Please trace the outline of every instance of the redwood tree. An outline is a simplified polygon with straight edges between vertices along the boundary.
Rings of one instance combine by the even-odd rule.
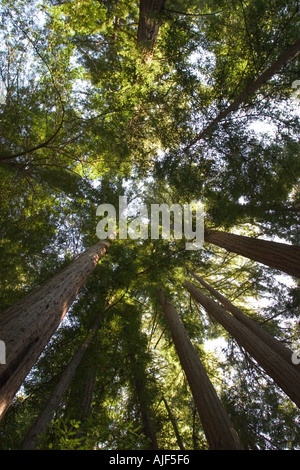
[[[190,340],[177,312],[172,303],[165,299],[161,289],[158,293],[160,302],[166,317],[178,356],[185,373],[190,386],[195,403],[209,446],[210,450],[242,450],[243,447],[215,390],[209,379],[200,359]]]
[[[188,281],[185,281],[184,285],[193,298],[203,306],[212,317],[218,322],[233,336],[240,346],[244,348],[261,366],[266,372],[289,397],[300,408],[300,378],[299,374],[292,365],[287,363],[282,357],[267,345],[264,341],[238,320],[231,315],[223,308],[204,294],[201,291]]]
[[[179,432],[177,424],[176,419],[173,414],[171,409],[165,397],[163,395],[162,400],[164,402],[168,415],[168,417],[173,427],[176,438],[177,443],[180,450],[184,450],[184,444]]]
[[[275,269],[281,270],[283,272],[292,276],[300,277],[300,246],[290,245],[283,243],[273,242],[225,232],[213,230],[206,230],[204,237],[206,242],[211,243],[227,250],[261,263]]]
[[[153,49],[155,45],[159,29],[160,23],[158,15],[163,11],[165,6],[166,0],[140,0],[139,13],[139,19],[137,37],[138,42],[140,43],[149,50]]]
[[[93,327],[87,337],[82,344],[77,350],[61,376],[59,381],[53,390],[43,409],[42,410],[31,428],[27,434],[23,442],[22,450],[35,450],[38,440],[38,436],[46,432],[48,425],[53,417],[55,410],[60,404],[64,395],[66,392],[84,356],[86,351],[90,344],[102,321],[102,312],[100,312],[94,323]]]
[[[12,402],[23,381],[26,377],[55,332],[86,281],[97,265],[98,261],[104,256],[108,248],[108,242],[100,241],[81,254],[60,272],[22,299],[4,311],[1,315],[0,328],[1,336],[6,344],[7,358],[7,365],[1,365],[0,382],[1,389],[0,400],[0,417],[2,417]]]
[[[293,366],[296,370],[300,371],[300,364],[294,364],[291,360],[293,352],[285,345],[270,334],[262,327],[249,317],[246,315],[238,308],[229,301],[225,296],[221,294],[215,289],[200,277],[193,272],[193,277],[203,285],[215,298],[221,302],[224,308],[228,311],[237,319],[246,326],[252,331],[260,338],[272,349],[280,355],[288,364]]]

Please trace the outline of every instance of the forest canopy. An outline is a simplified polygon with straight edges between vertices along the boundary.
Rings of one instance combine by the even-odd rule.
[[[0,11],[0,293],[0,450],[205,450],[209,449],[260,450],[300,450],[300,362],[299,284],[300,272],[300,142],[300,2],[293,0],[216,0],[212,1],[142,0],[1,0]],[[113,225],[108,215],[121,214],[119,202],[127,199],[126,217],[115,217]],[[150,223],[153,206],[158,210],[155,235]],[[201,204],[201,220],[197,216],[196,205]],[[181,226],[181,216],[188,215]]]

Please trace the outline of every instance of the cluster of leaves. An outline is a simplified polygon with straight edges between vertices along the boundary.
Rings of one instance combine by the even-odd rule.
[[[294,1],[238,0],[207,2],[169,0],[159,16],[160,28],[152,54],[144,54],[143,45],[136,43],[140,10],[138,2],[97,0],[31,2],[4,0],[1,7],[0,33],[2,37],[0,74],[5,87],[5,102],[0,104],[1,135],[0,144],[1,226],[0,230],[1,278],[1,311],[47,279],[96,241],[96,205],[107,202],[118,208],[118,197],[127,194],[130,200],[141,198],[148,208],[152,203],[183,204],[196,199],[204,203],[208,227],[283,238],[288,242],[299,243],[299,121],[289,100],[291,82],[297,77],[298,60],[293,61],[235,113],[219,124],[213,133],[189,148],[189,142],[297,38],[299,4]],[[201,308],[191,300],[181,285],[192,270],[201,273],[212,285],[283,341],[290,342],[297,333],[299,294],[297,286],[289,287],[276,282],[276,273],[208,244],[199,252],[186,252],[183,240],[116,240],[81,292],[62,325],[42,355],[1,424],[1,448],[20,448],[25,435],[78,347],[82,344],[99,313],[103,314],[101,325],[39,446],[43,449],[145,449],[150,443],[143,416],[151,417],[160,449],[207,449],[207,444],[184,373],[181,368],[157,298],[157,287],[163,287],[173,300],[188,333],[247,448],[300,448],[296,432],[298,415],[294,406],[266,379],[263,372]],[[250,302],[271,296],[274,304],[258,312]],[[218,354],[207,347],[220,337],[227,347]],[[258,132],[254,126],[268,123],[270,132]]]

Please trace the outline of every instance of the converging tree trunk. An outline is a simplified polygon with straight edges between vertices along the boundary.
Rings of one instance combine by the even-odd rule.
[[[180,362],[187,378],[208,443],[210,450],[242,450],[243,447],[237,434],[233,427],[225,410],[219,399],[215,390],[209,379],[200,359],[189,338],[177,312],[173,305],[165,299],[161,290],[159,290],[158,294],[160,302],[166,317]]]
[[[138,373],[139,366],[137,363],[136,357],[134,353],[130,353],[129,355],[132,365],[134,381],[136,393],[138,399],[141,416],[143,425],[143,429],[145,436],[149,442],[149,450],[158,450],[158,444],[156,435],[151,417],[150,412],[145,395],[145,386],[143,378],[143,374]]]
[[[300,277],[300,246],[291,245],[270,241],[224,232],[212,230],[206,230],[204,237],[206,242],[213,244],[242,256],[261,263],[272,268],[277,269],[292,276]]]
[[[60,404],[84,356],[86,351],[92,340],[102,321],[102,313],[100,313],[93,326],[88,336],[81,346],[77,350],[66,368],[63,372],[59,381],[52,392],[43,409],[38,416],[36,420],[23,441],[23,450],[33,450],[37,448],[38,436],[45,432],[46,432],[48,425],[52,419],[56,410]]]
[[[299,39],[280,55],[278,59],[274,62],[256,79],[225,109],[217,115],[215,119],[197,135],[189,145],[184,148],[187,150],[212,132],[220,122],[224,119],[250,98],[253,94],[271,78],[280,71],[281,68],[299,55],[300,51],[300,39]]]
[[[94,394],[94,391],[96,379],[96,373],[97,371],[95,366],[85,371],[84,381],[78,390],[79,400],[79,411],[76,417],[80,422],[81,424],[85,422],[89,416],[91,412]]]
[[[194,273],[192,273],[193,277],[205,287],[215,298],[221,302],[225,309],[231,313],[234,317],[240,321],[246,326],[254,333],[260,338],[271,348],[278,354],[290,365],[300,372],[300,364],[294,364],[291,359],[293,352],[287,347],[270,334],[253,320],[246,315],[238,308],[231,303],[228,299],[207,283],[200,277]]]
[[[202,293],[201,291],[188,281],[185,281],[184,285],[195,300],[201,304],[207,311],[214,318],[233,336],[239,345],[245,349],[277,384],[290,398],[300,408],[300,377],[298,372],[293,368],[292,364],[288,364],[281,356],[272,349],[259,337],[251,330],[231,315],[222,307]]]
[[[174,431],[176,438],[177,444],[180,450],[184,450],[184,445],[181,437],[179,431],[177,424],[176,419],[173,414],[169,405],[165,397],[163,395],[162,399],[165,405],[168,415],[170,421],[174,430]]]
[[[100,241],[79,256],[60,272],[15,304],[3,312],[0,316],[0,335],[6,344],[7,356],[7,365],[0,365],[0,419],[4,415],[24,380],[57,329],[77,295],[101,258],[106,254],[108,247],[108,242]]]

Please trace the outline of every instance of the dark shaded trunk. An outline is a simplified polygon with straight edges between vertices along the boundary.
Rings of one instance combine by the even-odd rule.
[[[233,427],[225,410],[217,395],[215,390],[209,379],[200,359],[189,338],[176,310],[172,304],[164,298],[162,291],[159,291],[158,294],[160,302],[166,317],[180,362],[187,378],[208,443],[210,450],[242,450],[243,447],[236,432]]]
[[[287,363],[283,358],[272,349],[252,331],[238,320],[228,313],[225,309],[209,298],[191,283],[185,280],[184,285],[195,300],[201,304],[207,311],[217,321],[234,337],[238,344],[246,350],[275,382],[289,397],[299,408],[300,406],[300,379],[299,374],[292,365]]]
[[[92,407],[96,377],[96,367],[90,368],[86,371],[86,376],[84,382],[82,386],[79,390],[79,396],[80,400],[79,407],[79,412],[76,418],[82,423],[84,423],[90,415]]]
[[[144,382],[142,378],[138,372],[138,367],[136,358],[134,353],[130,353],[129,356],[132,363],[135,388],[139,404],[140,410],[143,426],[143,430],[146,437],[149,441],[149,450],[158,450],[158,446],[156,434],[154,428],[151,417],[149,409],[145,395],[145,387]]]
[[[272,268],[279,270],[285,273],[300,278],[300,246],[291,245],[258,239],[240,235],[233,234],[225,232],[211,230],[207,230],[205,233],[205,242],[213,244],[242,256],[261,263]]]
[[[76,371],[76,376],[80,375],[80,382],[73,386],[77,388],[74,390],[71,382],[70,387],[71,390],[68,396],[68,404],[69,405],[69,401],[73,399],[71,410],[71,414],[68,406],[66,410],[66,416],[70,417],[75,420],[80,422],[80,426],[78,432],[72,437],[80,441],[79,447],[83,448],[86,444],[86,437],[88,436],[88,432],[86,428],[86,423],[92,411],[96,381],[97,368],[93,363],[92,365],[86,364],[86,357],[84,357],[84,361],[80,365]],[[76,403],[73,403],[75,398]]]
[[[80,255],[61,271],[40,287],[36,289],[18,302],[0,314],[0,335],[6,344],[7,360],[7,365],[0,365],[0,418],[2,417],[12,402],[22,383],[57,329],[81,289],[90,275],[94,270],[98,262],[107,251],[108,243],[100,241]]]
[[[170,421],[172,425],[176,438],[177,444],[180,450],[184,450],[184,445],[179,432],[176,420],[169,406],[167,401],[163,395],[162,399],[165,405],[168,415]]]
[[[67,367],[64,371],[59,381],[52,392],[43,409],[38,416],[23,442],[22,449],[25,450],[35,450],[38,440],[38,436],[46,432],[48,425],[52,419],[56,410],[59,406],[71,382],[74,377],[79,366],[90,344],[102,321],[102,314],[100,314],[94,324],[91,331],[83,344],[79,347]],[[90,401],[90,395],[83,396],[84,402],[84,408],[89,407]]]
[[[159,15],[163,12],[166,0],[140,0],[140,8],[139,17],[138,32],[137,37],[138,43],[142,45],[144,49],[150,52],[154,49],[156,42],[160,26],[160,20]]]

